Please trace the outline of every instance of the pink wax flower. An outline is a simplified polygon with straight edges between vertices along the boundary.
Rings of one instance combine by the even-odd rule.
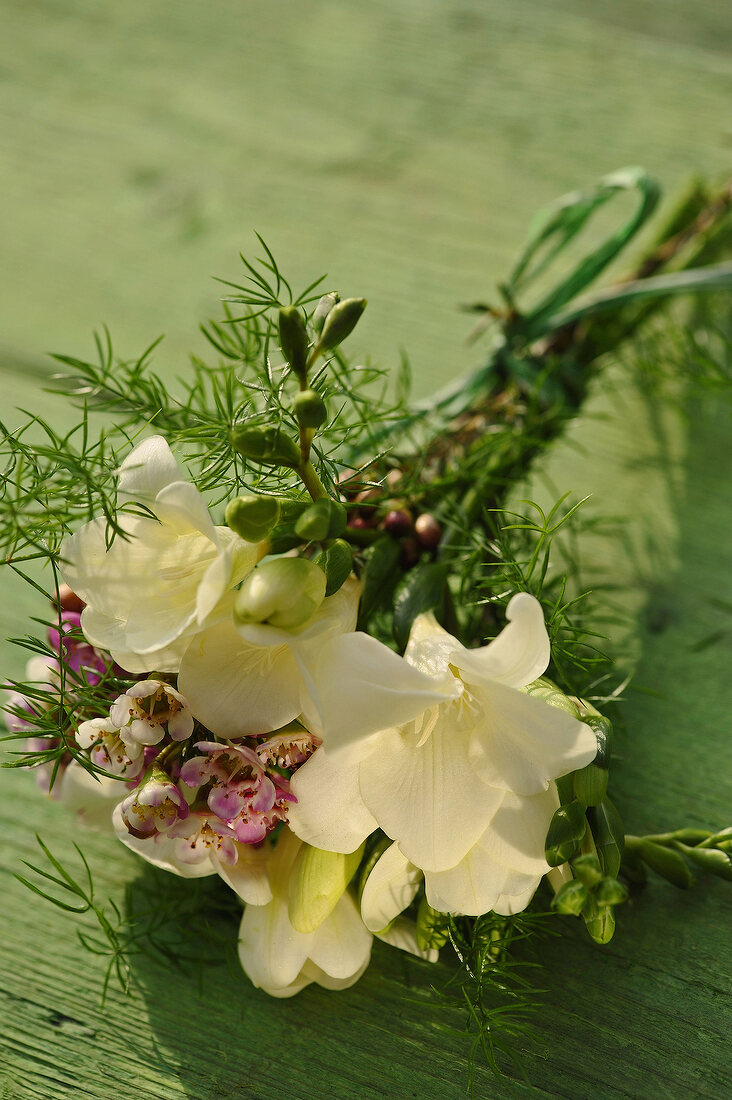
[[[181,863],[192,864],[201,863],[213,855],[222,863],[232,866],[237,862],[238,854],[236,845],[237,837],[234,831],[216,815],[201,811],[194,811],[184,820],[178,820],[167,830],[165,837],[173,842],[173,854]]]
[[[278,821],[286,819],[286,806],[291,797],[286,782],[281,777],[268,775],[265,765],[253,750],[243,745],[224,745],[213,742],[200,742],[195,746],[204,754],[190,759],[181,767],[180,780],[188,786],[198,788],[211,784],[206,800],[211,811],[231,828],[237,840],[242,843],[255,844],[263,840]]]
[[[121,803],[121,813],[125,826],[132,835],[142,839],[161,833],[167,833],[177,821],[187,818],[189,811],[188,804],[178,787],[162,772],[157,772],[142,783]]]

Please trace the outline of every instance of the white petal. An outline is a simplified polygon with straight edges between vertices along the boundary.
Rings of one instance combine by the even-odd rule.
[[[377,938],[399,949],[434,963],[439,959],[439,949],[435,948],[423,950],[417,945],[416,930],[416,923],[407,917],[399,917],[389,928],[376,934]]]
[[[208,567],[198,587],[196,598],[196,618],[199,625],[203,625],[204,621],[210,616],[226,593],[236,586],[254,567],[260,555],[260,544],[247,543],[226,528],[216,528],[218,541],[221,551],[218,556]]]
[[[96,777],[91,774],[76,761],[72,761],[54,785],[53,793],[70,811],[74,812],[82,823],[91,827],[109,832],[113,831],[112,817],[113,809],[126,793],[126,786],[119,781],[103,776]]]
[[[535,794],[547,789],[551,781],[591,762],[597,753],[597,739],[590,728],[561,710],[533,697],[495,682],[487,688],[475,689],[475,697],[481,707],[483,716],[473,742],[472,755],[475,768],[487,783],[505,788],[521,794]]]
[[[118,503],[137,502],[151,506],[159,492],[172,482],[184,480],[185,475],[173,456],[167,443],[162,437],[156,435],[143,441],[127,456],[119,470]]]
[[[405,856],[423,870],[441,870],[454,866],[470,849],[485,829],[504,793],[485,786],[476,773],[469,758],[464,738],[453,722],[455,704],[442,706],[436,725],[424,744],[416,748],[420,733],[413,724],[391,732],[389,740],[380,751],[371,753],[360,766],[360,785],[363,799],[384,832],[398,843]]]
[[[358,781],[359,759],[332,757],[319,748],[303,766],[297,769],[291,781],[291,790],[298,802],[289,805],[288,818],[290,828],[300,838],[315,847],[334,852],[351,853],[377,828],[377,823],[363,802]]]
[[[193,637],[180,665],[178,687],[187,699],[194,716],[216,734],[227,737],[266,733],[284,726],[301,712],[302,680],[288,646],[266,648],[253,646],[242,638],[231,622],[227,620]]]
[[[541,605],[535,598],[526,593],[518,593],[510,601],[506,610],[508,624],[490,644],[482,648],[471,650],[462,648],[452,661],[463,673],[463,678],[470,683],[488,678],[512,687],[523,687],[539,677],[546,670],[550,657],[550,645]]]
[[[151,506],[161,523],[170,527],[178,534],[198,533],[215,545],[217,544],[217,531],[213,524],[205,501],[198,489],[188,481],[180,480],[167,485],[160,490]]]
[[[445,871],[425,873],[425,889],[428,903],[440,912],[476,916],[489,912],[505,893],[518,894],[529,889],[535,889],[541,876],[520,874],[507,868],[476,844],[457,865]]]
[[[128,848],[151,864],[184,878],[193,878],[206,877],[216,873],[217,869],[210,857],[196,863],[187,863],[177,860],[174,853],[174,841],[162,834],[143,839],[132,836],[127,829],[122,818],[120,802],[115,808],[112,815],[114,830],[119,840]]]
[[[312,935],[313,941],[308,954],[313,963],[332,978],[341,981],[355,981],[368,963],[371,951],[372,937],[362,921],[356,903],[347,891],[342,895],[330,916],[324,921]]]
[[[426,709],[448,698],[459,687],[453,677],[446,686],[439,686],[371,636],[358,632],[331,638],[312,647],[296,646],[294,653],[300,667],[312,707],[305,709],[307,721],[323,739],[326,750],[330,752],[353,743],[378,731],[410,721]]]
[[[540,879],[534,884],[522,893],[515,895],[504,894],[498,899],[493,908],[498,915],[509,916],[523,911],[528,905],[532,899],[541,880]]]
[[[456,653],[465,649],[458,641],[439,625],[433,613],[429,612],[418,616],[413,623],[404,656],[406,661],[427,675],[437,678],[442,677],[448,670],[449,664],[454,663],[453,658]]]
[[[559,804],[556,788],[553,783],[548,790],[532,796],[521,796],[507,791],[489,825],[478,841],[478,845],[497,862],[509,869],[528,875],[542,876],[550,870],[545,858],[545,841],[552,817]]]
[[[367,880],[361,897],[361,916],[367,928],[378,935],[400,914],[412,903],[423,878],[422,872],[403,855],[397,844],[392,844],[382,855],[376,863]]]
[[[272,899],[273,895],[269,879],[268,866],[272,852],[268,844],[257,849],[250,845],[236,843],[238,856],[236,864],[230,865],[214,857],[216,868],[221,878],[248,904],[256,906],[267,905]]]
[[[305,979],[305,983],[314,982],[324,988],[335,991],[342,990],[350,987],[356,983],[367,969],[370,959],[370,952],[364,959],[359,969],[344,978],[336,978],[329,975],[310,960],[306,960],[301,975],[301,980]]]

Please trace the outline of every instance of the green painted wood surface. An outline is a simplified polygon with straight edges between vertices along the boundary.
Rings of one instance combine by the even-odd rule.
[[[527,218],[553,195],[625,162],[641,161],[671,187],[693,169],[720,171],[728,141],[730,11],[716,2],[521,3],[378,2],[362,5],[221,0],[211,5],[133,0],[112,7],[81,0],[29,4],[5,0],[2,95],[3,396],[47,411],[56,403],[37,391],[44,350],[86,351],[88,328],[106,319],[129,355],[165,329],[164,370],[174,374],[217,296],[205,273],[236,274],[235,251],[259,228],[297,279],[329,266],[334,284],[371,297],[362,342],[388,362],[407,344],[423,393],[470,362],[455,302],[488,294],[522,239]],[[103,966],[75,942],[76,922],[34,899],[10,877],[22,858],[34,858],[34,829],[66,856],[75,833],[64,812],[38,795],[31,777],[2,772],[2,937],[0,941],[0,1096],[5,1100],[87,1097],[183,1098],[459,1097],[464,1094],[465,1042],[445,1032],[403,996],[410,983],[424,983],[420,967],[382,945],[359,986],[341,995],[310,989],[291,1002],[270,1001],[212,952],[199,983],[146,962],[135,969],[143,993],[98,1004]],[[612,365],[606,382],[537,475],[537,484],[593,494],[597,511],[630,517],[623,535],[592,540],[589,559],[613,577],[637,627],[616,637],[637,669],[612,790],[633,831],[730,819],[729,669],[731,644],[729,417],[724,408],[687,399],[688,417],[663,409]],[[477,1096],[728,1097],[732,894],[727,883],[705,880],[703,888],[685,895],[656,880],[620,914],[617,937],[605,950],[592,946],[572,922],[542,949],[546,1003],[524,1086],[477,1074]],[[112,841],[84,836],[99,890],[121,901],[126,883],[143,895],[152,874]],[[38,604],[8,577],[0,579],[2,635],[20,631]],[[19,672],[19,655],[5,646],[3,672]]]

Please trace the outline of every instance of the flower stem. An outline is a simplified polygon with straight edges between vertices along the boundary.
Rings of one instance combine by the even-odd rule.
[[[328,494],[319,477],[311,461],[308,459],[301,464],[297,471],[311,496],[314,501],[328,497]]]

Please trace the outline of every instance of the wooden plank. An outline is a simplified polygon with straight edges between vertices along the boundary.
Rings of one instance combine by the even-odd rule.
[[[3,26],[15,46],[4,69],[0,228],[6,248],[3,295],[4,399],[51,408],[26,370],[49,348],[84,353],[88,326],[106,318],[131,355],[164,328],[172,334],[163,369],[178,372],[200,316],[217,307],[201,272],[236,274],[233,252],[259,228],[297,280],[329,265],[334,284],[371,297],[362,343],[390,362],[401,343],[412,350],[422,393],[467,365],[474,355],[458,348],[466,327],[454,303],[487,294],[513,256],[532,212],[556,194],[623,162],[641,161],[671,184],[695,168],[716,171],[729,90],[729,10],[713,0],[607,4],[596,10],[576,0],[443,4],[376,1],[357,10],[337,4],[220,0],[215,10],[163,0],[104,8],[85,0],[53,4],[6,3]],[[418,1096],[446,1100],[464,1095],[465,1040],[436,1026],[404,993],[425,981],[423,967],[381,945],[359,986],[341,995],[310,989],[291,1002],[270,1001],[211,950],[200,983],[141,959],[134,969],[142,994],[98,1005],[104,965],[75,941],[76,922],[34,898],[10,877],[22,858],[35,859],[34,830],[66,859],[76,832],[63,812],[37,795],[31,776],[1,773],[3,939],[0,945],[0,1096],[5,1100],[69,1097],[217,1098]],[[559,490],[595,491],[598,511],[628,517],[626,541],[598,540],[590,555],[614,576],[639,628],[623,637],[639,665],[612,791],[631,828],[641,831],[677,824],[728,824],[730,803],[729,687],[731,585],[727,556],[732,488],[721,458],[728,453],[729,423],[722,409],[694,404],[687,422],[663,412],[615,373],[542,470]],[[685,895],[656,880],[620,914],[618,936],[607,949],[595,948],[572,922],[541,950],[548,992],[537,1047],[526,1055],[529,1084],[511,1086],[478,1072],[477,1096],[728,1097],[731,890],[716,879]],[[100,892],[122,902],[127,886],[143,897],[153,874],[112,841],[92,835],[85,842]],[[40,608],[28,592],[0,579],[2,634],[19,631]],[[3,669],[20,671],[19,655],[4,648]]]

